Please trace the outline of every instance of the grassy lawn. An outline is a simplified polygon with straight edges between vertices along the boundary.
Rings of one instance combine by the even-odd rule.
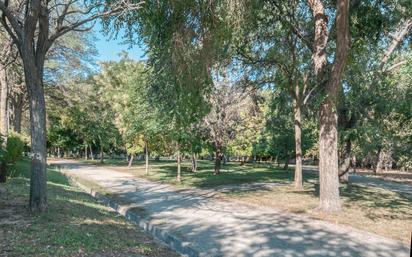
[[[49,208],[46,213],[38,215],[30,215],[27,209],[27,205],[29,190],[29,161],[23,161],[16,164],[13,168],[12,178],[5,184],[0,184],[0,256],[143,256],[162,256],[166,257],[178,255],[156,241],[142,230],[125,220],[114,212],[96,202],[93,198],[76,187],[71,185],[65,176],[52,168],[48,168],[48,192]]]
[[[270,182],[284,183],[283,185],[275,186],[270,189],[260,190],[253,189],[247,190],[234,189],[224,195],[232,199],[304,215],[317,219],[325,220],[329,222],[346,225],[378,234],[387,237],[402,241],[409,244],[410,234],[412,227],[412,195],[399,193],[383,189],[353,185],[341,185],[341,196],[343,207],[342,212],[332,215],[325,214],[317,210],[319,191],[316,173],[304,173],[304,191],[299,192],[294,190],[291,184],[293,180],[294,173],[293,169],[285,170],[266,164],[249,164],[242,166],[237,163],[231,162],[223,168],[221,175],[213,175],[213,163],[209,161],[200,161],[198,173],[189,173],[190,163],[186,161],[182,166],[182,183],[178,185],[175,180],[176,172],[176,165],[174,161],[151,162],[150,174],[146,176],[143,162],[136,161],[130,170],[124,160],[109,160],[103,165],[115,170],[128,173],[154,181],[173,184],[181,187],[207,188],[245,183]]]
[[[143,161],[134,161],[132,168],[127,168],[127,163],[123,160],[105,160],[105,164],[99,164],[98,161],[86,161],[86,162],[105,166],[118,171],[125,172],[138,176],[143,176],[147,179],[160,182],[174,184],[180,187],[211,188],[219,186],[244,184],[247,183],[290,183],[294,177],[293,169],[284,170],[280,168],[263,163],[259,164],[246,164],[242,166],[235,162],[230,162],[223,166],[220,175],[213,175],[213,162],[209,161],[198,161],[198,172],[194,173],[190,171],[190,163],[186,161],[182,165],[182,183],[176,183],[176,161],[152,161],[150,164],[149,175],[145,175],[145,167]],[[318,175],[311,173],[304,173],[304,181],[316,179]]]

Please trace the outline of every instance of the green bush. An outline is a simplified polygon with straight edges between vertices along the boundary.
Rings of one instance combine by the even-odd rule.
[[[6,149],[4,153],[4,161],[8,164],[13,164],[15,163],[22,158],[26,143],[22,136],[18,134],[12,133],[14,134],[10,134],[8,138],[7,143]]]

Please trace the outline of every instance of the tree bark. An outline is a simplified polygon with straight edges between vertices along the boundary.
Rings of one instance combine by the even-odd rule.
[[[378,149],[376,157],[376,161],[374,165],[374,172],[375,174],[381,172],[382,170],[382,147],[378,147]]]
[[[9,120],[8,113],[8,93],[9,89],[8,85],[6,67],[2,65],[0,65],[0,84],[1,88],[0,97],[0,131],[2,139],[2,144],[4,148],[7,146],[8,132],[8,124]]]
[[[6,67],[0,64],[0,85],[1,89],[0,96],[0,125],[1,143],[1,147],[5,150],[7,146],[8,132],[8,109],[7,105],[8,101],[7,96],[8,98],[8,87],[7,80]],[[0,163],[0,183],[6,182],[7,178],[7,165],[3,157]]]
[[[84,155],[85,160],[88,160],[88,148],[87,144],[85,144],[84,149],[85,157]]]
[[[147,176],[149,173],[149,155],[148,142],[149,141],[145,140],[145,171]]]
[[[100,163],[103,163],[104,161],[104,151],[102,142],[100,142]]]
[[[216,144],[215,159],[214,173],[215,175],[219,175],[220,174],[221,164],[222,152],[222,148],[220,144],[218,144],[220,143]]]
[[[295,100],[294,101],[294,107],[295,129],[295,160],[296,158],[295,168],[294,185],[296,190],[303,190],[302,159],[301,137],[302,132],[301,119],[301,104],[298,95],[297,95]],[[297,93],[299,93],[299,89],[297,85],[297,89]]]
[[[179,182],[180,184],[181,180],[181,155],[179,147],[178,146],[177,155],[177,179],[176,177],[177,182]]]
[[[92,145],[89,146],[90,150],[91,159],[94,160],[94,154],[92,150]]]
[[[47,184],[46,161],[46,113],[45,106],[44,91],[41,78],[43,73],[40,71],[38,77],[35,66],[30,60],[25,62],[25,72],[26,82],[28,90],[31,127],[31,144],[32,156],[31,169],[30,192],[30,210],[33,212],[44,212],[47,208]]]
[[[191,171],[192,169],[192,172],[195,172],[193,173],[197,172],[197,159],[196,154],[192,154],[191,159],[192,167]]]
[[[314,47],[312,57],[314,69],[318,82],[324,87],[326,95],[320,109],[319,157],[320,202],[319,209],[328,212],[335,212],[340,210],[341,206],[339,198],[338,157],[337,145],[338,143],[337,118],[337,103],[342,74],[346,63],[349,45],[349,24],[348,20],[349,12],[349,0],[338,0],[336,3],[336,50],[332,67],[331,74],[327,78],[327,57],[326,50],[328,39],[328,18],[325,14],[323,4],[321,0],[310,0],[309,3],[315,23],[315,30]]]
[[[128,164],[128,168],[131,168],[133,162],[134,156],[134,154],[131,154],[130,157]]]
[[[349,180],[349,171],[351,164],[351,141],[350,139],[346,139],[345,142],[345,146],[343,160],[339,167],[339,180],[342,182],[347,183]]]

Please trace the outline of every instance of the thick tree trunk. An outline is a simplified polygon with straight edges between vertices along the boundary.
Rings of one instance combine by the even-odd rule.
[[[133,162],[134,156],[134,154],[131,154],[130,157],[128,164],[128,168],[131,168]]]
[[[0,65],[0,84],[1,88],[0,95],[0,131],[2,139],[2,144],[4,149],[7,144],[8,134],[8,125],[9,121],[8,112],[8,93],[9,89],[8,85],[6,67],[2,65]]]
[[[220,174],[221,164],[222,152],[222,148],[220,144],[216,144],[215,159],[214,173],[215,175],[219,175]]]
[[[337,0],[336,5],[336,48],[332,67],[329,74],[327,66],[327,54],[326,49],[328,42],[329,31],[328,30],[328,17],[325,13],[323,2],[320,0],[312,0],[308,2],[312,11],[315,27],[314,47],[312,57],[314,70],[318,81],[325,90],[326,95],[320,109],[319,157],[320,203],[319,208],[324,211],[331,212],[339,211],[341,207],[339,198],[338,157],[337,145],[338,141],[337,120],[337,108],[338,92],[340,92],[342,74],[346,63],[349,46],[349,0]]]
[[[177,182],[179,182],[180,184],[181,180],[181,155],[179,147],[178,146],[177,155],[177,179],[176,177]]]
[[[300,190],[304,189],[303,188],[302,169],[302,158],[301,137],[302,132],[301,121],[301,106],[300,101],[299,99],[295,99],[294,103],[294,107],[295,129],[295,157],[296,161],[295,166],[295,170],[294,183],[295,189]],[[299,92],[299,89],[297,89],[297,92]]]
[[[145,141],[145,171],[147,176],[149,173],[149,154],[148,143],[149,142]]]
[[[191,167],[192,172],[197,172],[197,159],[196,154],[192,154],[191,158],[192,168]]]
[[[30,65],[25,65],[25,73],[28,90],[30,112],[31,130],[31,144],[32,156],[31,169],[30,192],[30,210],[33,212],[41,212],[47,210],[47,184],[46,161],[46,114],[44,94],[43,86],[41,81],[41,77],[34,76],[36,73],[35,69]]]
[[[320,122],[321,126],[320,128],[319,149],[320,153],[319,168],[320,172],[319,176],[320,184],[320,208],[325,211],[332,212],[340,210],[339,190],[338,169],[338,157],[337,144],[338,140],[337,125],[337,114],[333,104],[329,101],[322,104],[320,114]]]

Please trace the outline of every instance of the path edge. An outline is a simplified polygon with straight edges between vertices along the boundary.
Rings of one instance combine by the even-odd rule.
[[[127,206],[119,204],[114,200],[109,197],[100,193],[93,189],[88,187],[77,181],[75,177],[69,175],[61,170],[65,168],[58,167],[60,172],[68,178],[71,183],[78,187],[83,191],[90,195],[94,198],[100,203],[107,207],[108,207],[124,217],[124,218],[143,229],[145,231],[149,233],[156,239],[181,255],[187,257],[201,257],[205,256],[198,251],[190,247],[190,242],[186,242],[164,229],[150,222],[150,220],[145,219],[136,213],[130,210],[128,210]]]

